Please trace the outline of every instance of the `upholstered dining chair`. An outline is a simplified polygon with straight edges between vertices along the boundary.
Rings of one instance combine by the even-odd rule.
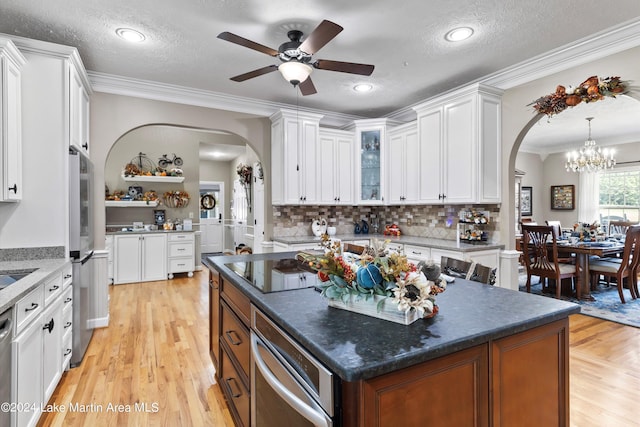
[[[535,226],[523,224],[523,249],[525,265],[527,273],[526,289],[529,293],[531,289],[531,280],[532,276],[538,276],[543,281],[551,279],[555,281],[556,291],[556,297],[559,298],[561,294],[561,287],[562,279],[571,278],[573,283],[578,278],[579,267],[574,264],[561,263],[558,259],[557,240],[552,226],[535,225]]]
[[[562,234],[562,228],[561,223],[560,221],[552,220],[549,220],[545,221],[546,225],[551,226],[553,227],[556,238],[560,238]]]
[[[625,278],[626,279],[632,298],[634,299],[638,298],[637,282],[638,266],[640,262],[640,225],[632,225],[627,228],[625,239],[625,244],[622,256],[619,261],[612,258],[604,258],[590,261],[589,266],[589,271],[592,285],[596,283],[601,275],[608,278],[615,277],[617,289],[622,303],[626,302],[624,296],[623,290]]]

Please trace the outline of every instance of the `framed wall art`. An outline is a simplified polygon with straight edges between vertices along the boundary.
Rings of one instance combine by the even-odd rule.
[[[561,185],[557,186],[551,186],[551,210],[574,210],[575,202],[574,204],[575,196],[575,189],[574,185]]]
[[[522,216],[532,216],[532,187],[528,186],[521,187],[520,207]]]

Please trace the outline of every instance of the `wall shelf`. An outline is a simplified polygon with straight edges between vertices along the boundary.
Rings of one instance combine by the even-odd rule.
[[[112,200],[105,200],[105,207],[122,207],[126,208],[133,207],[156,207],[160,204],[158,200],[152,201],[132,201],[122,200],[118,201]]]
[[[129,182],[145,182],[182,183],[184,180],[184,176],[149,176],[143,175],[129,176],[121,175],[124,181]]]

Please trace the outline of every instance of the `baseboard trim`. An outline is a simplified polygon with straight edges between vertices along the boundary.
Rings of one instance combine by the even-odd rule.
[[[90,328],[99,328],[108,327],[109,323],[109,316],[107,315],[108,316],[102,318],[88,319],[87,322],[87,326]]]

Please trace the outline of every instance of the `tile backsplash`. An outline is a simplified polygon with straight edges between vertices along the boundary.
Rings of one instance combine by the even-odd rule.
[[[500,209],[498,205],[403,205],[401,206],[274,206],[273,221],[273,235],[285,237],[312,235],[311,224],[314,219],[319,217],[326,218],[330,226],[335,226],[338,234],[350,234],[354,232],[354,222],[364,220],[369,223],[370,233],[374,233],[374,223],[379,222],[379,232],[383,232],[384,224],[397,224],[404,235],[445,239],[452,240],[456,239],[458,217],[460,210],[489,211],[489,223],[484,227],[489,235],[488,241],[493,241],[492,237],[499,228],[498,219]]]

